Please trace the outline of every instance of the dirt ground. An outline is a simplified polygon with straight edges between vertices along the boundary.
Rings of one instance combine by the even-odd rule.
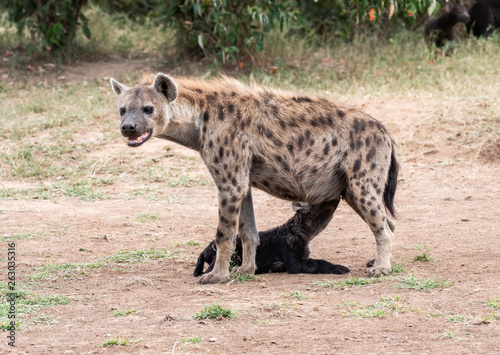
[[[434,353],[445,354],[500,354],[500,320],[482,321],[494,312],[485,303],[500,295],[500,212],[499,156],[498,141],[464,143],[456,132],[463,128],[459,122],[435,122],[427,117],[439,107],[452,111],[464,103],[413,99],[369,100],[360,99],[349,102],[384,122],[399,144],[402,169],[396,199],[398,218],[392,263],[403,265],[405,271],[365,286],[321,287],[313,282],[328,280],[345,280],[347,275],[267,274],[250,281],[213,285],[197,285],[192,273],[198,255],[214,237],[217,218],[216,188],[213,184],[173,187],[158,183],[153,186],[176,199],[149,199],[143,195],[131,199],[113,198],[90,202],[64,197],[41,200],[14,199],[0,200],[1,219],[0,235],[38,231],[39,237],[16,241],[19,282],[46,263],[91,262],[120,251],[167,248],[174,256],[157,260],[98,269],[66,279],[52,279],[44,282],[41,292],[69,296],[71,303],[47,308],[39,311],[56,321],[51,325],[28,325],[17,333],[16,351],[6,345],[5,337],[0,343],[0,353],[59,354],[143,353],[280,354],[368,354],[375,353],[398,354]],[[375,243],[368,226],[342,201],[329,226],[311,244],[311,256],[350,267],[352,278],[365,277],[365,261],[374,254]],[[289,202],[279,200],[259,191],[254,191],[254,203],[259,231],[284,223],[293,213]],[[186,160],[195,162],[202,177],[209,175],[196,153],[173,143],[155,139],[134,151],[140,156],[151,157],[170,149],[161,162],[165,167]],[[355,309],[369,309],[384,297],[398,298],[407,310],[387,309],[387,315],[368,318],[356,315]],[[400,288],[402,279],[411,274],[423,279],[447,280],[453,285],[426,291]],[[233,319],[196,320],[193,316],[214,301],[236,313]],[[118,179],[102,190],[111,195],[149,186],[132,181]],[[126,153],[129,148],[119,139],[97,153],[103,157]],[[101,347],[106,340],[119,337],[131,339],[127,346]],[[141,223],[136,217],[143,213],[156,213],[160,218]],[[424,251],[434,259],[428,262],[411,260]],[[138,310],[120,318],[112,315],[118,310]],[[200,344],[186,341],[191,337],[201,338]],[[201,244],[192,246],[185,242],[194,240]],[[0,182],[5,187],[17,182]]]

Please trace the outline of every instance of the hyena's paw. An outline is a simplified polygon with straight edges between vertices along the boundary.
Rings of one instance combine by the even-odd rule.
[[[247,264],[243,264],[243,265],[239,267],[235,267],[233,270],[233,273],[235,273],[239,275],[244,275],[251,274],[251,275],[255,274],[256,268],[256,266],[255,265]]]
[[[366,267],[370,268],[374,266],[375,262],[375,257],[372,257],[368,259],[366,265]]]
[[[211,272],[206,274],[202,275],[198,281],[199,284],[210,284],[221,283],[225,282],[229,280],[230,276],[228,272],[224,273],[218,273],[214,271]]]
[[[382,276],[387,275],[390,273],[391,269],[390,265],[388,266],[374,266],[368,269],[367,272],[368,276],[371,277],[378,277]]]

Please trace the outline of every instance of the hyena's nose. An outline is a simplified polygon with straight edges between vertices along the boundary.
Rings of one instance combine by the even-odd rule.
[[[122,132],[126,134],[127,133],[132,133],[136,131],[137,125],[137,124],[130,122],[126,122],[122,124],[121,128]]]

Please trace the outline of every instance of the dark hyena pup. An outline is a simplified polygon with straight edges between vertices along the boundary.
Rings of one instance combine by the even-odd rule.
[[[321,259],[309,259],[309,242],[326,227],[338,205],[339,199],[312,206],[307,206],[298,210],[292,218],[282,225],[267,231],[259,232],[259,245],[256,251],[256,273],[285,272],[292,274],[297,273],[332,274],[341,274],[348,273],[349,269],[341,265],[336,265]],[[194,277],[203,274],[204,263],[210,264],[205,272],[209,272],[214,268],[216,257],[216,248],[215,241],[212,241],[200,255],[194,273]],[[232,260],[237,265],[241,265],[242,253],[242,247],[241,238],[237,237],[235,253]]]
[[[469,20],[469,15],[465,6],[461,3],[447,3],[444,9],[444,13],[438,17],[432,18],[425,23],[425,35],[428,40],[434,42],[437,47],[443,47],[446,41],[452,41],[454,37],[454,26],[460,22],[467,23]]]
[[[368,273],[371,277],[389,273],[391,269],[392,222],[385,211],[394,216],[393,202],[397,184],[398,164],[395,144],[386,129],[381,123],[365,113],[341,105],[320,97],[293,94],[260,86],[247,86],[231,78],[207,80],[176,78],[160,73],[153,78],[149,77],[130,89],[111,78],[112,88],[118,96],[118,108],[121,119],[121,132],[128,140],[128,145],[134,147],[141,145],[153,136],[170,140],[198,151],[209,170],[218,189],[219,217],[216,236],[217,256],[213,271],[201,277],[200,283],[214,283],[226,281],[229,277],[229,263],[234,250],[236,235],[238,231],[242,241],[243,261],[238,273],[255,273],[256,267],[255,255],[259,240],[254,216],[251,187],[256,187],[282,199],[305,202],[311,206],[338,199],[342,194],[348,203],[370,227],[376,239],[376,254],[369,266]]]

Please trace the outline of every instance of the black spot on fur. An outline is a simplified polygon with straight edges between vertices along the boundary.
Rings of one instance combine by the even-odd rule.
[[[357,159],[354,164],[353,168],[353,172],[355,173],[359,171],[361,166],[361,160],[359,159]]]
[[[227,204],[227,199],[223,198],[225,199],[222,199],[221,204],[222,207],[225,207]]]
[[[224,149],[223,147],[219,147],[219,155],[220,159],[223,159],[224,155]]]
[[[232,205],[231,204],[228,208],[228,212],[232,214],[234,214],[236,211],[237,210],[236,206]]]
[[[330,147],[329,143],[327,143],[324,148],[323,151],[324,155],[328,155],[330,150]]]
[[[221,105],[219,106],[219,110],[218,119],[221,121],[225,120],[224,119],[224,109],[223,105]]]
[[[374,147],[370,148],[366,156],[366,161],[369,162],[371,161],[374,156],[376,151]]]
[[[303,148],[304,140],[304,136],[301,135],[298,140],[298,144],[299,150],[302,150]]]
[[[345,117],[346,113],[341,110],[337,110],[336,113],[337,111],[337,115],[340,119],[341,118]]]
[[[305,138],[306,140],[310,140],[311,138],[311,132],[308,130],[306,130],[305,134]]]
[[[206,110],[203,116],[203,120],[205,123],[209,121],[209,112],[207,111]]]
[[[217,239],[219,239],[223,237],[224,236],[221,230],[219,229],[217,229],[216,236]]]
[[[366,147],[368,148],[370,145],[370,138],[368,137],[366,137],[365,142]]]
[[[376,165],[375,163],[372,163],[370,169],[371,167],[372,172],[374,169],[375,171]]]
[[[216,165],[217,163],[218,165],[219,161],[218,157],[214,157],[214,158],[213,160]]]
[[[232,103],[228,105],[228,111],[231,115],[234,111],[234,103],[233,105]]]
[[[288,151],[293,154],[294,147],[292,143],[288,143],[287,146]]]
[[[195,89],[196,92],[201,94],[204,92],[200,89]]]
[[[371,216],[375,216],[376,214],[376,210],[373,210],[373,208],[370,212]]]
[[[293,97],[292,100],[298,103],[302,103],[305,102],[309,103],[313,101],[310,98],[301,96],[302,97]]]
[[[335,147],[338,143],[337,138],[333,138],[332,141],[332,147]]]

